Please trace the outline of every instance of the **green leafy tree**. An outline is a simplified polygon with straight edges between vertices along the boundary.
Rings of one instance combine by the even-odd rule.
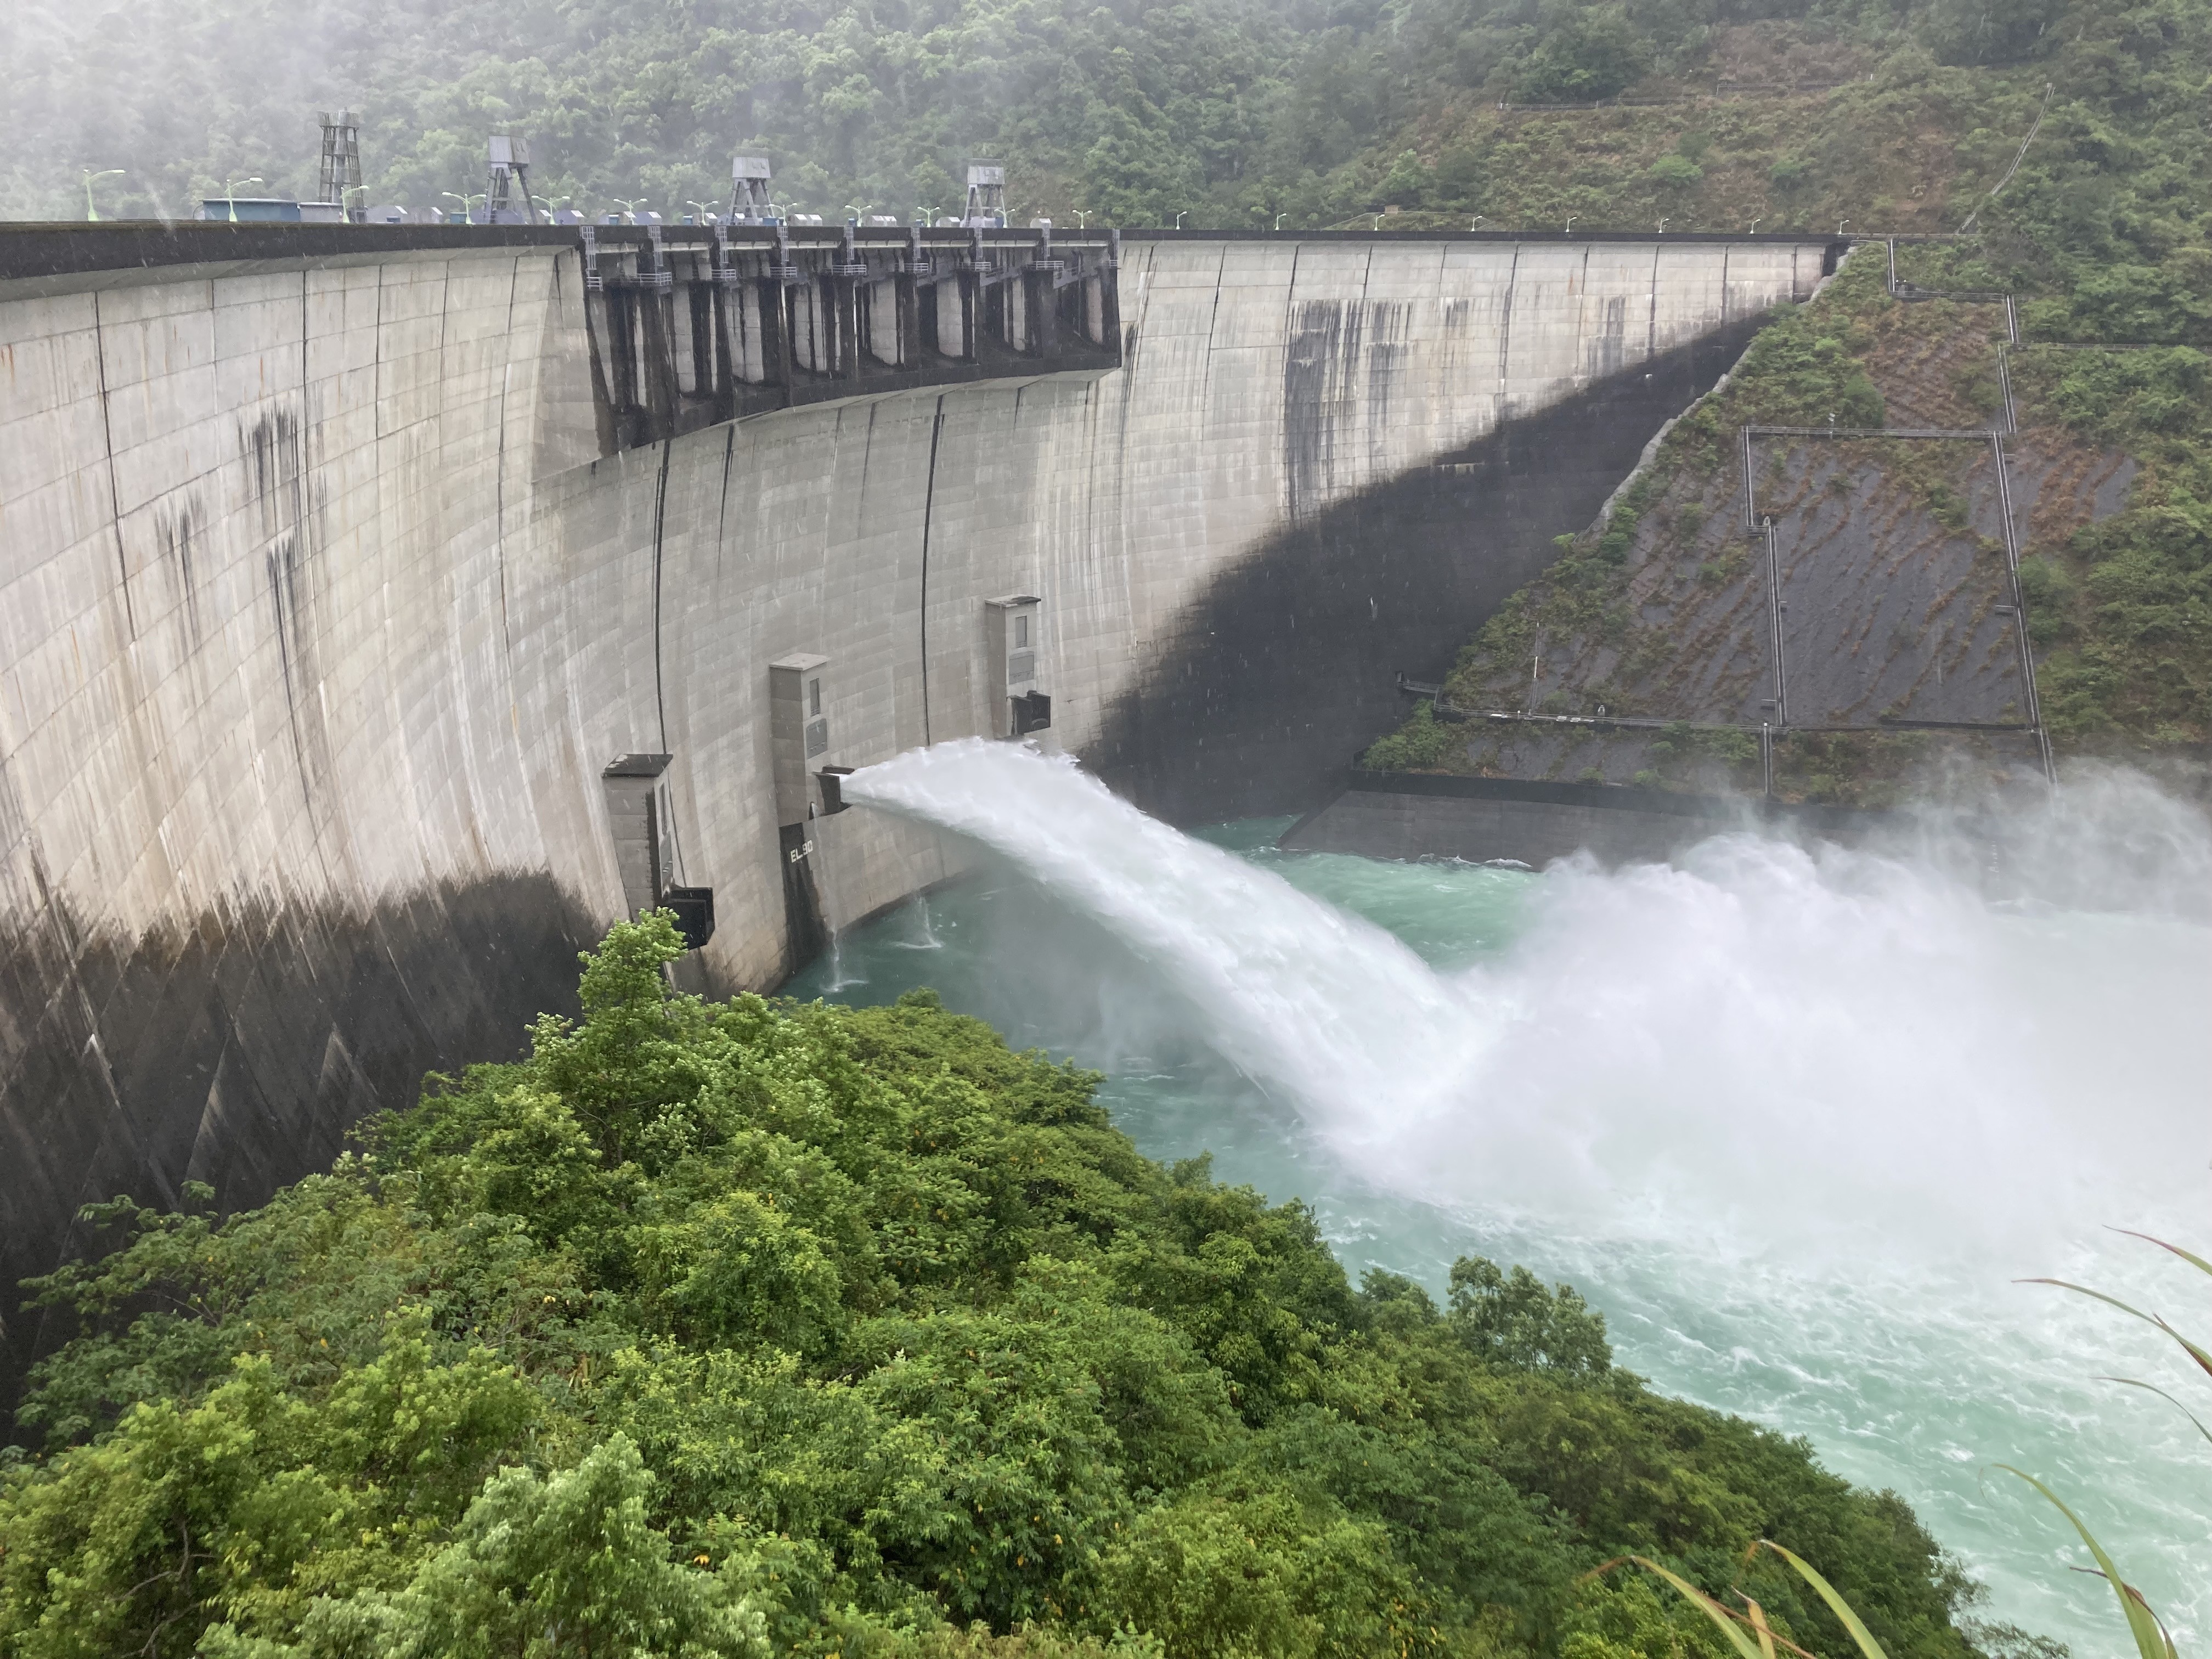
[[[453,1540],[423,1562],[404,1588],[315,1601],[302,1617],[297,1644],[241,1637],[231,1625],[210,1626],[198,1650],[209,1659],[487,1659],[508,1655],[687,1658],[767,1659],[766,1621],[743,1596],[731,1596],[726,1582],[672,1563],[666,1540],[646,1522],[646,1500],[652,1480],[631,1443],[618,1435],[587,1454],[578,1466],[543,1477],[517,1466],[494,1474],[462,1518]]]
[[[1416,151],[1408,149],[1399,155],[1382,182],[1381,195],[1389,204],[1413,207],[1423,205],[1431,196],[1431,174]]]
[[[1650,72],[1655,58],[1650,42],[1622,5],[1559,4],[1551,9],[1555,19],[1521,67],[1516,95],[1528,102],[1560,102],[1599,100],[1617,94]]]
[[[1524,1267],[1516,1267],[1507,1274],[1486,1259],[1470,1256],[1455,1263],[1449,1274],[1449,1321],[1453,1333],[1486,1364],[1507,1368],[1535,1370],[1563,1377],[1592,1379],[1606,1376],[1612,1364],[1602,1316],[1589,1310],[1572,1287],[1562,1285],[1548,1289]]]

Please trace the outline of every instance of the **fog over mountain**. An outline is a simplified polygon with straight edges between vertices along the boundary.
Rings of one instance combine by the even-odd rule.
[[[1933,9],[1858,0],[1644,0],[1593,7],[1549,0],[1190,0],[1170,8],[1126,0],[161,0],[127,8],[20,0],[0,10],[0,46],[15,78],[0,112],[0,215],[82,217],[84,170],[126,169],[98,186],[104,214],[185,213],[228,180],[258,176],[270,191],[313,194],[320,107],[358,110],[372,199],[427,207],[480,185],[486,131],[510,122],[534,143],[540,193],[599,211],[626,198],[673,213],[726,196],[732,150],[757,149],[775,158],[779,197],[831,215],[850,204],[900,214],[951,202],[967,155],[994,151],[1011,163],[1017,214],[1084,210],[1127,223],[1194,214],[1194,223],[1311,225],[1380,203],[1401,131],[1437,109],[1496,102],[1583,100],[1726,72],[1729,30],[1779,18],[1800,28],[1789,74],[1832,72],[1820,48],[1836,46],[1852,68],[1907,46],[1954,62],[1998,61],[2040,51],[2060,7],[2051,0],[1941,0]]]
[[[1159,185],[1183,194],[1263,144],[1271,120],[1284,125],[1288,82],[1323,15],[1292,18],[1229,0],[1208,0],[1168,13],[1141,6],[823,5],[610,0],[604,3],[330,0],[161,4],[93,10],[33,0],[0,15],[0,47],[22,75],[0,117],[0,210],[12,216],[82,216],[82,168],[124,167],[130,176],[101,186],[105,212],[182,212],[229,179],[258,174],[272,190],[313,194],[320,107],[359,111],[372,197],[431,206],[443,191],[480,188],[484,133],[509,122],[534,143],[541,193],[599,209],[617,196],[672,210],[727,196],[731,151],[758,148],[776,160],[779,194],[834,214],[857,191],[890,212],[949,202],[966,154],[994,149],[1024,158],[1036,191],[1087,173],[1107,182],[1157,173]]]

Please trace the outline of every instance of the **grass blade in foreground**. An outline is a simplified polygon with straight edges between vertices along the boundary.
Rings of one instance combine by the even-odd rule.
[[[1777,1659],[1775,1650],[1776,1638],[1766,1621],[1760,1604],[1754,1599],[1745,1595],[1744,1600],[1750,1624],[1757,1637],[1763,1659]]]
[[[2172,1404],[2185,1416],[2209,1443],[2212,1443],[2212,1432],[2174,1396],[2154,1385],[2136,1379],[2115,1376],[2107,1376],[2098,1379],[2137,1388],[2156,1395]]]
[[[1887,1659],[1887,1654],[1856,1613],[1826,1578],[1793,1552],[1770,1540],[1761,1540],[1760,1545],[1781,1557],[1818,1593],[1847,1630],[1866,1659]]]
[[[2159,1620],[2139,1593],[2125,1583],[2113,1561],[2077,1516],[2045,1484],[2013,1466],[2002,1464],[1996,1466],[2030,1484],[2070,1522],[2095,1559],[2104,1577],[2113,1586],[2136,1642],[2140,1659],[2177,1659],[2176,1650]]]
[[[1741,1617],[1668,1568],[1639,1554],[1616,1558],[1591,1571],[1585,1577],[1596,1577],[1625,1563],[1632,1563],[1660,1577],[1701,1608],[1720,1630],[1742,1659],[1774,1659],[1768,1635],[1761,1624],[1761,1640],[1756,1644],[1737,1626]],[[1802,1654],[1803,1650],[1793,1647],[1793,1651]]]
[[[2145,1233],[2124,1228],[2114,1228],[2114,1231],[2152,1243],[2179,1257],[2209,1276],[2212,1276],[2212,1262],[2181,1247]]]
[[[2057,1279],[2037,1277],[2014,1281],[2019,1283],[2046,1285],[2065,1289],[2106,1304],[2151,1325],[2170,1336],[2183,1347],[2208,1375],[2212,1375],[2212,1353],[2179,1332],[2160,1316],[2146,1313],[2106,1293]]]

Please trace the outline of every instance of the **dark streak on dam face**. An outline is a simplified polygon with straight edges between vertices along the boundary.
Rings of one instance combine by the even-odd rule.
[[[1291,523],[1217,577],[1185,608],[1136,682],[1109,705],[1103,730],[1084,757],[1114,788],[1160,817],[1187,824],[1310,811],[1334,793],[1354,752],[1404,717],[1395,676],[1438,679],[1483,621],[1556,556],[1553,537],[1589,523],[1660,426],[1712,386],[1758,330],[1759,319],[1735,325],[1600,381],[1548,408],[1508,421],[1475,443],[1308,515],[1297,511],[1302,485],[1334,447],[1364,441],[1334,420],[1338,364],[1362,325],[1334,308],[1302,319],[1300,342],[1318,349],[1292,354],[1286,373],[1285,474],[1293,492]]]
[[[414,1098],[426,1073],[519,1055],[532,1012],[575,1012],[575,953],[597,939],[598,922],[542,875],[428,888],[355,915],[336,906],[225,908],[136,940],[117,940],[58,902],[35,925],[0,933],[0,984],[12,1066],[0,1097],[0,1267],[5,1285],[46,1272],[96,1243],[73,1218],[79,1206],[120,1194],[162,1207],[178,1206],[186,1182],[206,1182],[225,1211],[258,1203],[279,1187],[331,1164],[352,1126],[377,1108]],[[15,1313],[11,1294],[0,1400],[13,1399],[26,1364],[65,1334],[33,1310]]]

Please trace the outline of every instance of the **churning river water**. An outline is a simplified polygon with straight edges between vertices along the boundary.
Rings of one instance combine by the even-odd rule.
[[[2211,1413],[2212,1388],[2169,1340],[2107,1307],[2017,1279],[2045,1274],[2097,1285],[2212,1339],[2212,1283],[2115,1224],[2212,1248],[2212,843],[2200,818],[2127,776],[2087,777],[1996,830],[1930,818],[1885,849],[1850,851],[1746,832],[1718,836],[1671,866],[1521,869],[1278,853],[1279,823],[1234,824],[1189,837],[1138,813],[1064,760],[975,739],[904,756],[847,779],[847,799],[939,823],[992,849],[987,872],[850,933],[789,992],[868,1004],[925,984],[1008,1036],[1104,1072],[1103,1104],[1152,1157],[1212,1153],[1218,1177],[1309,1202],[1351,1273],[1381,1265],[1440,1289],[1451,1260],[1471,1250],[1574,1283],[1606,1315],[1618,1359],[1671,1392],[1808,1437],[1828,1467],[1866,1486],[1895,1488],[1991,1595],[1981,1615],[2066,1640],[2083,1659],[2126,1648],[2116,1607],[2058,1514],[1992,1464],[2018,1464],[2067,1497],[2162,1614],[2184,1649],[2212,1636],[2212,1448],[2172,1405],[2112,1376],[2151,1382]]]

